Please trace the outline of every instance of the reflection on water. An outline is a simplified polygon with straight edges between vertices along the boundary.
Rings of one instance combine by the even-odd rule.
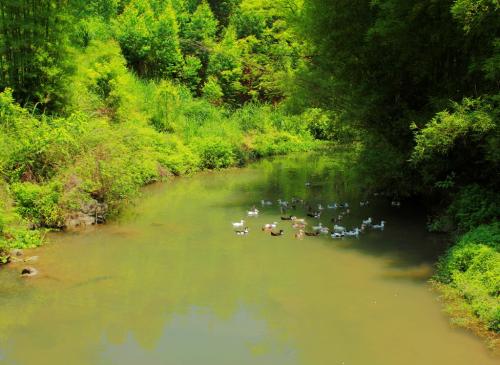
[[[22,280],[13,265],[0,271],[0,364],[126,364],[209,365],[242,364],[286,365],[376,364],[495,364],[482,343],[465,332],[450,327],[426,281],[432,272],[432,263],[441,249],[434,238],[424,231],[424,215],[418,206],[408,203],[399,209],[391,208],[384,199],[375,200],[363,209],[353,203],[365,198],[352,164],[343,153],[329,155],[295,156],[259,162],[246,169],[203,174],[148,188],[144,199],[118,222],[77,234],[53,235],[51,244],[37,251],[40,275],[32,280]],[[342,201],[353,202],[352,212],[342,223],[350,228],[369,216],[388,221],[385,232],[369,232],[358,239],[334,240],[326,236],[295,240],[288,222],[279,222],[286,235],[274,238],[260,231],[261,225],[280,219],[277,206],[265,208],[258,218],[244,218],[245,210],[261,200],[289,199],[298,195],[315,204]],[[235,237],[230,222],[246,219],[251,231],[247,237]],[[334,212],[328,211],[321,221],[326,225]]]
[[[261,319],[255,318],[243,308],[236,311],[231,318],[221,320],[202,308],[193,308],[183,315],[174,315],[155,344],[153,348],[142,348],[131,332],[124,342],[116,345],[108,346],[103,357],[103,364],[143,363],[150,364],[219,364],[223,365],[242,364],[259,364],[266,365],[289,364],[297,364],[296,356],[292,347],[283,345],[268,339],[267,323]]]

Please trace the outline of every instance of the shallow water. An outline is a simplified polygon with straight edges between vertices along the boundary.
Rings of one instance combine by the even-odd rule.
[[[400,208],[391,208],[386,200],[372,198],[371,206],[362,208],[353,203],[364,197],[359,182],[345,157],[340,153],[333,156],[319,155],[295,156],[259,162],[245,169],[203,174],[149,187],[143,199],[117,222],[76,234],[58,234],[51,237],[52,243],[34,252],[41,257],[34,264],[41,274],[31,280],[18,277],[20,267],[12,265],[0,270],[0,364],[51,364],[246,365],[329,365],[498,364],[481,342],[465,331],[453,328],[426,281],[432,273],[432,263],[441,250],[438,240],[424,231],[425,216],[418,207],[408,203]],[[262,224],[280,219],[276,204],[265,209],[257,219],[244,217],[245,210],[262,199],[289,198],[299,196],[312,202],[349,201],[354,206],[343,224],[352,227],[368,216],[389,221],[384,232],[367,232],[358,239],[335,240],[327,236],[295,240],[289,222],[278,222],[285,232],[283,237],[273,237],[259,230]],[[229,223],[245,218],[251,231],[247,237],[236,237]],[[322,223],[327,224],[333,211],[325,211]],[[304,215],[302,208],[293,214]]]

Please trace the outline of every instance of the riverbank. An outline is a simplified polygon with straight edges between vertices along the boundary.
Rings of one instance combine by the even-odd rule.
[[[447,312],[452,318],[452,322],[458,326],[466,328],[485,339],[490,348],[499,354],[500,348],[500,306],[499,289],[500,267],[500,224],[496,222],[488,225],[481,225],[457,237],[454,243],[439,260],[432,284],[441,294]]]
[[[469,331],[483,340],[487,346],[495,356],[500,356],[500,334],[492,331],[485,320],[479,318],[470,304],[466,299],[461,291],[448,284],[444,284],[434,279],[430,281],[432,287],[440,296],[440,300],[445,312],[450,318],[451,324],[455,326]]]
[[[152,105],[143,100],[136,111],[145,120],[133,119],[116,122],[108,115],[95,116],[89,113],[76,112],[66,117],[37,116],[15,103],[9,91],[0,94],[0,111],[2,115],[0,143],[0,168],[2,175],[0,186],[0,238],[1,262],[6,263],[9,249],[33,247],[42,244],[44,233],[47,229],[59,230],[103,222],[119,214],[123,206],[132,202],[142,186],[174,176],[189,175],[201,170],[243,166],[248,162],[262,157],[310,150],[319,145],[307,130],[307,122],[295,116],[289,116],[268,105],[248,105],[233,112],[211,105],[208,101],[177,94],[181,89],[164,83],[143,85],[165,98],[165,93],[171,95],[176,113],[172,132],[160,132],[150,122],[154,111],[145,107]]]

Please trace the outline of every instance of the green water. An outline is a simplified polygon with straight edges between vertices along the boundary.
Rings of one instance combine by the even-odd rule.
[[[277,205],[263,209],[259,218],[245,218],[244,210],[263,199],[291,198],[294,194],[313,202],[345,201],[356,202],[363,198],[361,177],[356,177],[350,164],[339,154],[335,156],[297,156],[259,162],[246,169],[203,174],[149,187],[143,199],[117,222],[76,234],[56,234],[51,237],[52,243],[34,252],[40,259],[33,264],[41,273],[29,280],[19,278],[19,266],[11,265],[0,270],[0,364],[71,364],[258,365],[416,365],[431,364],[476,365],[498,364],[481,342],[465,331],[452,328],[435,294],[426,283],[439,250],[438,240],[424,232],[425,218],[418,207],[408,202],[399,209],[390,207],[384,199],[374,200],[366,209],[353,204],[352,213],[343,223],[352,226],[368,216],[388,221],[385,232],[369,232],[358,239],[335,240],[327,236],[295,240],[289,222],[279,222],[286,235],[273,238],[260,230],[260,225],[280,219]],[[234,234],[230,222],[246,219],[250,228],[249,236],[238,237]],[[329,223],[330,211],[326,211],[323,223]]]

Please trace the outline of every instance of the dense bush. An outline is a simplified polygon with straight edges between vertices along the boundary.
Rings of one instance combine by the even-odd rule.
[[[500,222],[487,225],[480,226],[466,234],[458,241],[439,262],[436,278],[440,281],[449,285],[456,290],[471,308],[474,314],[487,324],[489,329],[500,332],[500,283],[498,279],[500,275]]]
[[[36,226],[54,227],[58,228],[63,226],[63,215],[58,203],[60,199],[62,187],[59,183],[53,183],[45,185],[40,185],[29,182],[24,183],[16,183],[11,186],[12,194],[16,204],[16,209],[19,214]]]
[[[494,191],[476,184],[466,185],[453,192],[455,183],[454,179],[456,175],[452,174],[447,179],[436,184],[443,190],[448,190],[448,195],[446,201],[447,207],[441,211],[437,216],[431,220],[429,227],[430,231],[445,232],[453,231],[462,234],[477,227],[482,224],[486,224],[498,220],[500,213],[500,199],[497,193]]]
[[[225,168],[234,165],[236,161],[236,157],[231,144],[227,141],[223,139],[215,137],[216,138],[209,138],[199,139],[196,143],[196,148],[200,157],[200,167],[203,169],[216,169]]]
[[[475,228],[482,224],[497,221],[500,216],[500,197],[495,192],[475,184],[464,187],[460,190],[447,210],[447,214],[452,217],[455,226],[462,232],[466,232]]]
[[[292,152],[301,152],[310,150],[313,146],[313,142],[312,138],[302,137],[285,132],[277,132],[273,133],[256,135],[253,141],[251,149],[253,157],[265,157],[275,155],[280,155]]]

